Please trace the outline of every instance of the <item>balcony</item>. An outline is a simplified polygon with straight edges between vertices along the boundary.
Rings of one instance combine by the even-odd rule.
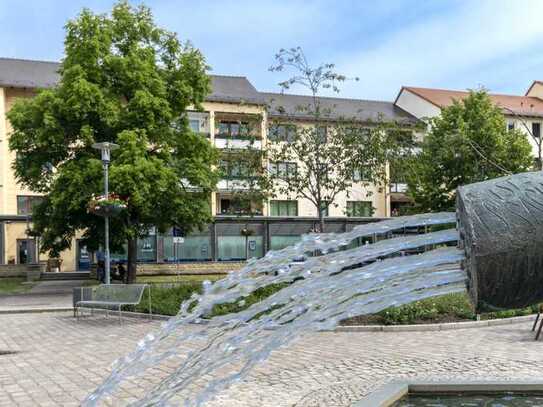
[[[407,184],[405,183],[391,183],[390,186],[390,192],[395,193],[406,193],[407,191]]]
[[[189,127],[191,131],[205,138],[209,138],[210,134],[209,113],[204,112],[200,112],[188,111],[188,117]]]
[[[215,139],[215,147],[222,149],[232,148],[235,149],[242,149],[250,147],[256,149],[260,149],[262,145],[260,140],[257,139],[253,140],[222,137],[218,134]]]
[[[230,178],[228,179],[221,179],[217,184],[217,189],[220,191],[243,191],[251,188],[254,190],[259,188],[254,185],[249,185],[249,183],[242,179]]]
[[[241,202],[237,199],[231,194],[225,193],[227,194],[217,194],[216,209],[216,215],[239,215],[243,216],[254,215],[258,216],[263,214],[263,202]]]

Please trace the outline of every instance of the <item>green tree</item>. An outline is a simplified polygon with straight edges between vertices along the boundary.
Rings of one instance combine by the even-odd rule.
[[[135,8],[123,1],[116,4],[110,14],[95,14],[86,9],[66,26],[65,55],[60,68],[60,82],[54,88],[40,91],[35,98],[16,101],[8,116],[13,128],[9,147],[18,154],[13,166],[17,179],[33,190],[45,194],[45,199],[33,212],[34,230],[41,236],[42,250],[54,255],[69,247],[77,231],[81,231],[89,248],[96,249],[103,240],[103,219],[87,212],[87,206],[92,196],[102,192],[103,173],[97,151],[91,147],[93,143],[109,141],[119,144],[120,148],[113,152],[110,169],[110,190],[127,201],[127,209],[110,223],[112,249],[120,250],[127,242],[129,281],[135,281],[137,238],[145,237],[154,226],[161,231],[172,225],[183,226],[187,231],[210,221],[209,194],[215,186],[217,175],[213,167],[217,160],[217,152],[208,141],[189,130],[186,109],[190,106],[199,109],[209,89],[205,60],[200,52],[188,44],[182,44],[174,34],[156,26],[149,9],[143,6]]]
[[[269,69],[278,72],[289,70],[294,72],[292,77],[279,84],[284,91],[294,85],[304,87],[310,94],[309,103],[295,107],[294,111],[290,111],[283,106],[275,106],[272,100],[272,109],[279,111],[285,118],[283,123],[295,123],[300,117],[304,117],[306,124],[290,126],[287,130],[280,129],[288,134],[270,145],[268,154],[271,165],[271,175],[275,182],[275,192],[296,198],[305,198],[314,205],[319,219],[319,232],[325,232],[325,212],[330,205],[336,205],[336,197],[341,193],[349,194],[353,184],[360,183],[366,186],[373,184],[384,188],[387,182],[387,162],[399,152],[401,145],[397,143],[399,134],[405,135],[400,124],[387,121],[380,117],[372,122],[361,123],[356,117],[347,117],[337,113],[334,104],[326,103],[320,96],[323,91],[331,90],[339,94],[339,84],[348,79],[344,76],[335,72],[333,64],[324,64],[314,67],[309,64],[301,47],[282,50],[276,55],[276,64]],[[296,163],[296,168],[282,170],[281,163]],[[271,126],[278,126],[282,122],[276,122]]]
[[[529,170],[533,164],[530,145],[525,135],[517,130],[508,130],[504,116],[498,106],[494,105],[485,90],[470,91],[469,96],[442,110],[441,115],[431,120],[430,129],[421,144],[421,151],[411,161],[408,179],[408,192],[415,200],[418,210],[431,211],[454,210],[456,188],[462,185]]]

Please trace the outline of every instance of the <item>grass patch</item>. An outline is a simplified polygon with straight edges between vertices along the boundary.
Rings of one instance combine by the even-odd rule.
[[[401,306],[388,308],[377,314],[350,318],[341,322],[342,325],[366,325],[370,324],[389,325],[442,323],[475,320],[476,316],[466,293],[453,293],[441,296],[429,298]],[[158,284],[151,283],[152,291],[152,312],[156,314],[169,315],[176,315],[183,301],[188,300],[192,294],[202,292],[202,282],[195,280],[186,280],[181,283],[177,280],[159,280]],[[235,301],[216,305],[209,317],[237,313],[264,299],[285,287],[289,283],[279,283],[259,288],[246,297],[240,297]],[[538,305],[525,308],[485,313],[481,314],[481,319],[496,319],[527,315],[537,312]],[[135,311],[149,313],[146,291],[141,304],[136,307]],[[173,283],[171,286],[161,286],[159,283]]]
[[[202,293],[202,284],[198,282],[188,282],[182,284],[174,285],[170,287],[162,287],[159,285],[151,285],[151,306],[153,314],[172,315],[176,315],[179,311],[180,305],[191,297],[193,293]],[[141,303],[135,307],[135,312],[149,313],[148,294],[148,287],[143,294]]]
[[[26,282],[26,278],[22,277],[4,277],[0,279],[0,294],[18,294],[28,292],[33,286],[33,284],[22,284]]]
[[[192,296],[193,293],[202,293],[202,283],[195,281],[178,284],[163,287],[158,284],[151,284],[152,310],[153,314],[172,315],[176,315],[179,311],[181,304]],[[287,285],[285,284],[272,284],[258,289],[248,296],[244,298],[239,298],[235,302],[219,304],[214,307],[210,317],[234,313],[241,311],[271,295]],[[141,303],[134,309],[137,312],[149,313],[148,298],[148,293],[146,288]]]
[[[256,290],[248,296],[244,298],[240,297],[235,302],[219,304],[213,307],[212,316],[216,316],[239,312],[247,308],[256,303],[261,301],[285,287],[289,285],[289,283],[280,283],[276,284],[271,284],[260,288]]]
[[[471,305],[468,295],[465,293],[454,293],[441,296],[429,298],[400,306],[388,308],[375,315],[355,317],[342,321],[342,325],[365,325],[369,324],[390,325],[437,323],[456,322],[476,319],[476,315]],[[534,305],[526,308],[484,313],[481,315],[481,319],[497,319],[528,315],[537,312],[539,305]]]

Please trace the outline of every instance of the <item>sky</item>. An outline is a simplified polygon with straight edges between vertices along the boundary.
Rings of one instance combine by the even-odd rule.
[[[279,91],[278,83],[289,77],[289,72],[268,72],[279,48],[301,46],[312,65],[335,63],[337,72],[360,79],[343,83],[339,96],[363,99],[394,100],[401,86],[433,87],[451,89],[474,89],[482,86],[495,93],[524,94],[533,80],[543,80],[543,0],[314,0],[272,0],[268,1],[246,0],[145,0],[145,4],[152,9],[157,25],[177,33],[180,39],[189,40],[202,51],[215,74],[246,76],[259,91]],[[111,9],[113,0],[0,0],[0,57],[59,61],[63,54],[64,25],[67,20],[75,18],[83,7],[102,13]],[[291,93],[306,93],[304,89],[292,89]]]

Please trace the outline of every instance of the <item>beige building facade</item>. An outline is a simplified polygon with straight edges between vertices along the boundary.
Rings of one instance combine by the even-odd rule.
[[[16,156],[9,149],[10,122],[5,115],[18,98],[33,97],[38,89],[52,87],[58,80],[58,63],[5,59],[0,58],[0,264],[14,264],[45,262],[48,256],[39,253],[39,239],[28,235],[33,204],[40,196],[18,184],[11,167]],[[271,125],[286,122],[295,125],[319,125],[303,117],[282,114],[270,107],[276,99],[294,111],[294,106],[305,102],[304,96],[264,93],[257,91],[245,77],[212,75],[212,93],[203,104],[203,111],[189,111],[189,124],[192,130],[207,138],[218,149],[247,147],[247,140],[237,136],[245,122],[256,123],[252,148],[266,148],[273,142],[269,136]],[[239,231],[240,217],[231,201],[234,184],[231,179],[221,179],[211,197],[211,209],[216,221],[210,228],[210,233],[200,233],[186,238],[185,247],[175,248],[170,235],[160,236],[153,234],[138,243],[138,259],[143,262],[158,262],[178,260],[181,252],[183,261],[232,260],[242,259]],[[265,202],[254,204],[258,207],[257,216],[251,218],[257,233],[251,239],[252,257],[263,255],[267,250],[280,248],[297,240],[301,234],[309,232],[317,217],[317,210],[309,200],[290,195],[277,195]],[[391,215],[390,190],[356,181],[351,190],[341,193],[329,208],[327,215],[335,231],[347,230],[357,224],[369,221],[368,217],[384,218]],[[390,102],[332,98],[322,98],[325,104],[333,105],[342,115],[347,114],[370,126],[377,118],[396,121],[410,127],[419,122],[414,116]],[[62,269],[68,272],[86,268],[92,260],[91,254],[75,239],[70,250],[62,253]],[[347,219],[352,207],[361,208],[357,213],[365,215]],[[122,259],[121,253],[112,258]]]

